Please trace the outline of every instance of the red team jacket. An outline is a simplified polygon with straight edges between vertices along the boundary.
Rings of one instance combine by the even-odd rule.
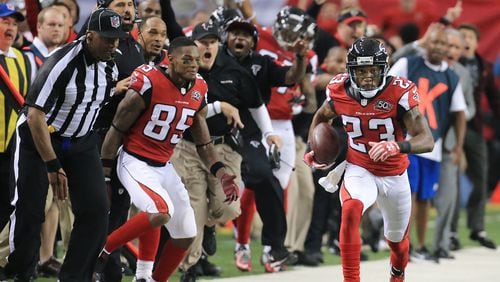
[[[131,79],[129,88],[134,90],[139,93],[146,103],[147,108],[134,124],[124,139],[124,150],[139,158],[151,161],[157,164],[164,164],[169,161],[176,145],[181,139],[184,131],[192,125],[194,116],[198,110],[202,108],[205,104],[205,98],[208,88],[206,82],[198,74],[193,86],[189,89],[182,91],[174,85],[172,81],[160,70],[158,66],[154,67],[147,65],[142,65],[133,72]]]
[[[297,84],[290,87],[273,87],[271,93],[271,98],[267,106],[271,119],[276,120],[292,120],[292,105],[290,102],[294,96],[301,95],[300,90]],[[291,66],[295,59],[295,53],[284,50],[275,39],[273,36],[271,28],[263,27],[258,27],[259,31],[259,38],[256,50],[262,55],[267,55],[273,58],[278,65],[285,66]],[[309,50],[306,55],[309,64],[311,64],[313,73],[314,73],[317,65],[317,56],[314,51]]]
[[[345,84],[348,78],[348,74],[339,74],[332,79],[327,87],[327,98],[334,112],[342,118],[345,131],[349,134],[348,142],[347,161],[362,167],[378,176],[390,176],[399,175],[405,171],[409,164],[407,154],[399,154],[389,158],[383,163],[372,161],[368,154],[369,148],[368,141],[377,142],[386,140],[393,141],[404,141],[406,136],[405,127],[403,121],[404,114],[414,107],[418,106],[419,96],[415,84],[404,78],[398,77],[387,77],[387,86],[372,99],[359,101],[348,95],[346,91]]]

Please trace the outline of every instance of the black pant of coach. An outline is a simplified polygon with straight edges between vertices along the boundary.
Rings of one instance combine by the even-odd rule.
[[[69,194],[75,219],[67,253],[59,275],[59,281],[91,281],[94,267],[99,253],[102,249],[106,239],[109,207],[102,168],[94,134],[90,133],[80,138],[70,138],[60,137],[55,134],[51,134],[52,145],[67,175],[69,190]],[[13,168],[15,173],[15,190],[14,201],[15,210],[11,219],[11,235],[14,231],[14,251],[9,255],[7,268],[8,274],[15,274],[18,281],[27,281],[33,273],[38,259],[38,251],[40,247],[40,233],[41,225],[44,220],[44,208],[47,194],[48,182],[46,166],[35,147],[27,123],[20,120],[18,124],[17,141]]]
[[[255,195],[256,208],[263,222],[262,237],[262,244],[271,246],[271,249],[279,253],[287,252],[284,244],[287,228],[286,216],[284,208],[284,192],[278,180],[274,175],[265,148],[261,142],[261,135],[257,136],[247,137],[241,149],[239,150],[243,158],[242,169],[242,177],[246,187],[254,191]]]

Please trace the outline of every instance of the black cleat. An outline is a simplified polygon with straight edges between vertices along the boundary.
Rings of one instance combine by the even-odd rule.
[[[457,236],[451,236],[450,239],[450,244],[449,249],[452,251],[456,251],[462,249],[461,244]]]
[[[484,231],[475,231],[470,234],[470,238],[471,240],[479,242],[480,245],[490,249],[495,249],[497,248],[496,244],[492,240],[487,237],[487,233]]]
[[[294,253],[298,258],[296,265],[313,266],[317,266],[321,263],[320,262],[317,258],[318,257],[313,256],[313,254],[305,252],[295,251]]]
[[[438,259],[455,259],[455,257],[446,250],[442,248],[440,248],[435,251],[434,250],[433,257],[434,257]]]
[[[208,260],[207,256],[203,255],[202,255],[197,263],[198,264],[201,266],[203,276],[213,276],[217,277],[221,275],[222,271],[220,267],[208,261]]]
[[[102,251],[97,260],[92,279],[92,282],[104,282],[106,281],[104,273],[104,270],[106,266],[109,254],[103,251]]]
[[[184,272],[180,278],[180,282],[195,282],[196,280],[197,275],[194,270],[192,266],[191,268]]]

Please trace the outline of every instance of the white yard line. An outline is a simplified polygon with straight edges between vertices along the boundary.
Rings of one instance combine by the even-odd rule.
[[[484,248],[473,247],[475,248],[467,248],[454,253],[456,260],[442,260],[439,264],[429,261],[421,261],[409,263],[406,273],[406,282],[496,282],[500,281],[500,250],[491,250]],[[205,280],[206,281],[239,282],[255,281],[261,282],[331,282],[342,281],[342,271],[340,265],[335,266],[311,267],[295,267],[294,270],[271,274],[265,274],[223,279]],[[361,269],[362,282],[368,282],[389,281],[389,258],[381,260],[362,262]]]

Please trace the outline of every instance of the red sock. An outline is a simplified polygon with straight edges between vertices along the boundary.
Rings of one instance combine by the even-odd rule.
[[[153,229],[150,223],[147,213],[141,212],[127,221],[127,222],[109,235],[105,246],[105,250],[110,253],[119,247],[132,240],[138,237],[145,232],[148,232]]]
[[[153,279],[158,282],[163,282],[167,281],[171,274],[176,270],[180,263],[183,259],[187,251],[187,249],[182,248],[178,247],[173,244],[172,240],[168,240],[163,250],[160,258],[156,266],[152,276]]]
[[[360,263],[361,241],[359,227],[362,215],[363,205],[361,201],[352,199],[349,199],[343,202],[341,223],[339,241],[344,278],[344,282],[360,282]]]
[[[236,219],[237,237],[238,235],[237,242],[242,245],[249,244],[250,240],[251,227],[253,218],[256,211],[255,200],[255,196],[253,191],[247,188],[245,188],[240,199],[241,215]]]
[[[139,250],[138,259],[146,261],[154,261],[158,248],[160,237],[160,226],[142,234],[139,238]]]
[[[402,241],[398,242],[392,242],[388,240],[387,241],[391,251],[390,261],[392,266],[398,270],[403,271],[404,271],[407,265],[409,258],[409,243],[408,234],[406,233]]]

